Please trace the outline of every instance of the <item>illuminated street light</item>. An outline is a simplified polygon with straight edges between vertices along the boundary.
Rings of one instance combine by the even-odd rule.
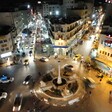
[[[27,6],[28,10],[30,7],[29,3]]]
[[[54,12],[57,14],[55,15],[59,15],[59,11]]]
[[[52,15],[52,12],[50,12],[50,15]]]
[[[41,1],[36,2],[39,4],[41,4]]]

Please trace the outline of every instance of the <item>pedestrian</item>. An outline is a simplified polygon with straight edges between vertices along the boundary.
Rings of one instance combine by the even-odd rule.
[[[90,90],[89,92],[89,96],[91,96],[92,92]]]

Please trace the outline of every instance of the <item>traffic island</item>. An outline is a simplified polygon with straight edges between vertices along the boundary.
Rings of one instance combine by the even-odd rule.
[[[58,83],[58,79],[57,74],[53,73],[47,73],[40,81],[35,84],[34,89],[34,93],[36,97],[41,99],[45,101],[48,104],[50,104],[54,106],[63,106],[70,105],[76,102],[79,102],[84,96],[86,92],[85,91],[85,87],[83,82],[78,75],[75,74],[66,76],[66,77],[62,75],[61,76],[61,83]],[[51,75],[52,74],[54,75]]]

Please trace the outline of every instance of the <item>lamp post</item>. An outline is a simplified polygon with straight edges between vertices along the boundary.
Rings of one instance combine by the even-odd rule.
[[[59,84],[63,83],[62,82],[60,74],[60,61],[58,61],[58,76],[57,83]]]

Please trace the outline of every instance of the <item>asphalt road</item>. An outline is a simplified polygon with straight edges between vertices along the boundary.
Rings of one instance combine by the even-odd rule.
[[[38,81],[39,77],[38,71],[39,73],[40,71],[43,76],[45,73],[53,68],[55,68],[56,71],[57,69],[57,64],[59,59],[55,59],[51,57],[49,62],[46,62],[44,63],[37,60],[35,63],[32,61],[31,60],[29,66],[24,66],[21,64],[16,65],[7,67],[5,67],[2,69],[0,69],[0,74],[5,74],[5,73],[10,76],[12,76],[15,78],[14,82],[13,82],[9,84],[0,84],[0,88],[2,88],[8,92],[8,96],[7,99],[0,101],[0,112],[12,112],[13,102],[14,104],[14,98],[17,93],[22,93],[24,97],[23,100],[22,108],[21,112],[26,112],[27,109],[34,109],[35,107],[35,105],[32,103],[38,99],[30,93],[30,91],[32,88],[33,87],[24,86],[22,83],[25,77],[29,74],[31,74],[35,80],[36,81]],[[91,69],[88,73],[86,70],[83,65],[78,62],[74,62],[72,59],[68,58],[69,59],[65,59],[61,60],[61,66],[68,63],[73,65],[75,69],[75,71],[80,77],[89,76],[93,78],[96,81],[97,85],[95,89],[88,89],[87,92],[86,96],[78,103],[74,103],[73,105],[65,107],[56,107],[50,106],[50,108],[45,112],[53,112],[51,111],[60,112],[112,112],[112,108],[111,106],[112,104],[109,104],[109,92],[112,88],[112,86],[106,82],[108,78],[107,76],[104,77],[101,83],[100,83],[99,79],[94,76],[98,73],[93,69]],[[44,108],[48,106],[44,102],[40,102],[39,104],[41,107],[41,104]],[[91,91],[92,91],[92,95],[90,96],[89,96],[88,92]],[[37,108],[38,106],[36,104]]]

